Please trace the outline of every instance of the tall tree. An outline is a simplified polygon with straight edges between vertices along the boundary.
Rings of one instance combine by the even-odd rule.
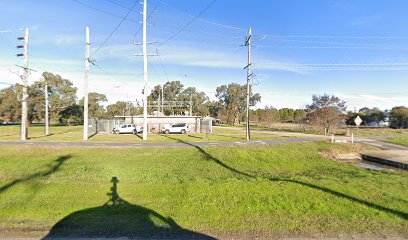
[[[100,119],[104,118],[106,113],[104,108],[102,104],[107,102],[107,100],[106,95],[94,92],[90,92],[88,95],[88,104],[89,118],[95,118]],[[84,99],[80,99],[80,106],[84,108]]]
[[[177,81],[173,81],[171,82],[167,82],[163,87],[164,97],[164,101],[171,103],[177,101],[181,103],[174,105],[165,104],[164,114],[168,115],[183,114],[189,111],[189,104],[191,99],[192,109],[193,115],[207,116],[209,113],[209,105],[210,105],[208,96],[203,92],[199,92],[196,88],[192,87],[184,88],[184,86],[181,82]],[[161,96],[161,86],[157,84],[152,90],[148,97],[148,101],[152,102],[156,102],[159,100],[159,96]]]
[[[58,121],[60,113],[70,106],[76,104],[76,96],[77,88],[73,87],[73,83],[69,80],[62,78],[59,74],[55,75],[46,71],[42,75],[44,79],[48,84],[50,97],[49,96],[50,108],[50,116],[52,120]]]
[[[400,107],[395,107],[391,110],[390,115],[390,126],[394,128],[408,128],[408,108],[403,106],[398,106]]]
[[[342,124],[345,118],[345,112],[347,108],[346,102],[335,96],[332,96],[325,94],[321,96],[313,95],[312,100],[312,104],[308,105],[307,108],[308,115],[307,116],[309,121],[317,127],[321,127],[326,135],[331,131],[334,131],[335,128]]]
[[[204,116],[210,115],[209,114],[209,97],[203,92],[198,92],[195,87],[189,87],[185,89],[179,94],[178,99],[180,101],[186,102],[190,102],[191,100],[192,107],[192,111],[193,115]]]
[[[227,112],[227,124],[235,124],[242,121],[245,115],[246,103],[246,85],[240,85],[236,83],[232,83],[227,86],[226,84],[216,88],[216,96],[224,106]],[[249,105],[254,106],[261,101],[261,97],[258,93],[254,94],[250,90],[250,101]]]
[[[21,117],[21,104],[18,100],[17,89],[17,87],[18,86],[14,85],[0,90],[0,121],[7,123],[10,122],[19,122]]]
[[[118,101],[117,103],[111,104],[107,106],[107,111],[106,115],[108,118],[112,118],[115,116],[122,116],[129,115],[134,116],[139,115],[143,112],[142,111],[141,107],[137,106],[133,105],[135,104],[125,102],[123,101]]]

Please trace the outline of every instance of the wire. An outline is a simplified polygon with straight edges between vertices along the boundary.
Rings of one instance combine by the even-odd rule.
[[[272,35],[256,35],[254,36],[261,39],[272,38],[324,38],[343,39],[408,39],[408,36],[339,36],[319,35]]]
[[[162,1],[163,0],[159,0],[156,4],[153,9],[147,17],[147,20],[151,19],[150,18],[156,10]],[[142,30],[142,26],[141,25],[134,35],[135,36]]]
[[[70,0],[72,1],[79,4],[91,9],[92,9],[111,16],[114,17],[122,19],[122,16],[117,15],[104,10],[99,9],[85,3],[81,2],[77,0]],[[131,19],[126,18],[125,20],[133,22],[138,23],[138,21]]]
[[[132,11],[136,5],[137,3],[136,1],[131,8],[131,10],[130,8],[127,14],[126,14],[115,28],[108,36],[100,46],[92,53],[90,57],[94,56],[109,40],[122,24],[126,19]]]
[[[185,25],[178,31],[174,34],[171,36],[166,40],[160,44],[159,44],[158,48],[165,44],[171,40],[182,32],[196,20],[208,10],[217,0],[214,0],[208,4],[200,13]]]
[[[292,46],[274,45],[255,45],[252,47],[257,48],[283,48],[302,49],[369,49],[388,50],[408,50],[408,47],[392,47],[394,46],[386,47],[364,46]]]
[[[157,48],[157,51],[160,61],[163,71],[165,74],[167,81],[168,83],[169,81],[168,75],[163,63],[159,50]]]
[[[209,21],[202,18],[196,18],[199,20],[206,23],[222,27],[232,29],[238,30],[246,32],[248,30],[239,27],[233,26],[228,25],[220,23]],[[190,17],[193,18],[194,18],[194,16],[182,10],[168,4],[169,3],[164,2],[162,3],[168,7],[185,14]]]
[[[125,9],[129,10],[130,8],[126,6],[116,2],[112,0],[105,0],[107,1],[124,9]],[[137,12],[138,11],[132,10],[133,12]]]

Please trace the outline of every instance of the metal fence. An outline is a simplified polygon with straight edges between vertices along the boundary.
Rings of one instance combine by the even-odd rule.
[[[90,137],[98,133],[107,133],[112,132],[113,128],[126,124],[131,124],[126,122],[123,120],[105,120],[107,119],[99,120],[93,119],[89,121],[88,129]],[[188,125],[192,133],[202,132],[200,133],[212,133],[212,120],[200,120],[196,123],[189,123]],[[162,122],[158,123],[154,122],[152,123],[148,123],[148,133],[158,133],[167,125],[172,125],[175,123],[173,122],[164,123]],[[134,124],[141,127],[143,124]]]
[[[200,132],[203,133],[212,133],[212,120],[201,120],[200,128]]]

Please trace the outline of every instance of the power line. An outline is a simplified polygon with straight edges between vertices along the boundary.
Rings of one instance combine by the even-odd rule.
[[[163,72],[164,72],[167,80],[168,83],[169,81],[168,75],[163,63],[159,50],[157,48],[157,52],[159,57]]]
[[[174,34],[171,36],[166,40],[160,44],[159,44],[158,48],[165,44],[171,40],[182,32],[195,21],[209,9],[217,0],[214,0],[208,4],[200,13],[185,25],[178,31]]]
[[[211,21],[206,20],[202,18],[196,18],[199,20],[206,23],[222,27],[230,29],[240,30],[241,31],[245,32],[248,30],[239,27],[228,25]],[[194,16],[180,9],[170,5],[168,3],[164,2],[162,3],[168,7],[185,14],[186,15],[192,18],[194,18]]]
[[[293,46],[275,45],[255,45],[254,48],[283,48],[302,49],[369,49],[388,50],[408,50],[408,46],[406,47],[395,47],[391,46],[387,47],[364,46]]]
[[[111,0],[105,0],[107,1],[122,8],[129,10],[130,8],[115,1]],[[133,12],[137,12],[138,11],[132,10]]]
[[[122,16],[117,15],[107,11],[99,9],[85,3],[81,2],[77,0],[70,0],[72,1],[88,8],[92,9],[96,11],[98,11],[107,15],[111,15],[110,16],[122,19]],[[138,21],[131,19],[126,18],[125,20],[133,22],[138,23]]]
[[[408,36],[340,36],[320,35],[256,35],[255,37],[259,39],[276,38],[324,38],[343,39],[408,39]]]
[[[147,20],[151,19],[150,18],[156,10],[162,1],[163,0],[159,0],[153,8],[153,9],[147,17]],[[141,25],[134,35],[135,36],[142,30],[142,26]]]
[[[136,1],[128,12],[122,19],[119,23],[114,29],[108,36],[104,41],[91,55],[91,57],[95,55],[109,40],[118,29],[121,25],[126,19],[132,11],[136,5],[137,3]]]

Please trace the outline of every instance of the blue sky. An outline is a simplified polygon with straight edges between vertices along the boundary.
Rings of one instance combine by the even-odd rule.
[[[158,57],[150,57],[149,62],[149,87],[168,81],[180,80],[187,86],[194,86],[214,99],[214,93],[217,86],[234,82],[244,84],[246,80],[244,67],[247,61],[246,48],[241,46],[249,27],[253,27],[253,65],[256,76],[254,90],[262,94],[262,101],[257,107],[268,105],[280,108],[285,107],[300,108],[309,103],[312,94],[335,94],[348,102],[349,109],[378,106],[383,109],[408,104],[408,29],[408,16],[405,11],[408,7],[408,2],[403,0],[317,0],[311,1],[295,0],[265,1],[217,0],[203,15],[177,36],[159,47],[163,67]],[[30,67],[39,71],[30,75],[30,82],[38,80],[42,71],[57,73],[74,82],[80,97],[83,91],[85,56],[85,27],[90,26],[92,53],[96,50],[127,13],[135,1],[125,0],[18,0],[1,0],[0,5],[0,82],[13,83],[20,81],[19,77],[9,70],[16,71],[15,64],[22,64],[22,59],[15,58],[16,37],[22,33],[21,29],[27,27],[31,30]],[[106,94],[110,101],[141,99],[143,62],[141,58],[133,55],[141,52],[141,47],[132,45],[133,41],[141,41],[140,25],[142,5],[137,3],[129,16],[104,46],[92,58],[104,71],[92,66],[90,90]],[[157,47],[200,13],[213,0],[148,0],[148,11],[151,16],[149,20],[148,37],[150,41],[159,41],[158,45],[149,46],[149,52],[155,53]]]

